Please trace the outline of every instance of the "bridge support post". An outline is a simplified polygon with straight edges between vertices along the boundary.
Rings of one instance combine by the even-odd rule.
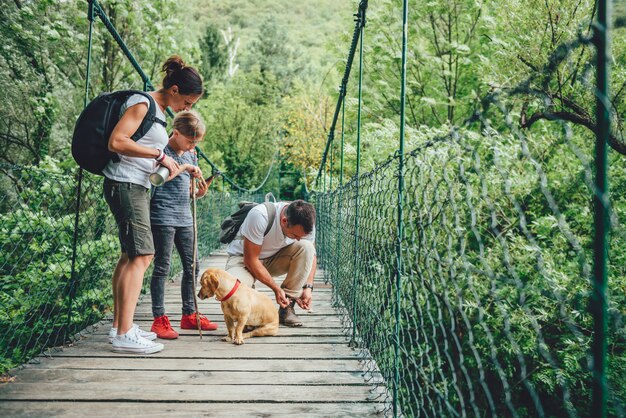
[[[592,403],[590,414],[597,417],[605,417],[607,413],[606,353],[607,305],[606,291],[607,285],[607,239],[610,228],[609,203],[607,169],[607,147],[610,131],[610,112],[611,104],[609,100],[609,64],[608,60],[609,40],[608,36],[609,14],[609,2],[605,0],[599,0],[598,5],[597,23],[595,23],[593,40],[596,47],[596,119],[595,182],[594,207],[595,239],[593,286],[590,304],[594,319],[593,360],[592,370],[593,376]]]
[[[397,217],[396,256],[396,290],[395,313],[395,329],[394,362],[393,403],[393,413],[396,418],[399,414],[399,394],[400,372],[401,367],[400,360],[400,341],[401,335],[400,328],[402,289],[403,255],[402,248],[404,232],[403,217],[404,191],[404,156],[405,134],[406,79],[408,24],[408,0],[403,0],[403,21],[401,77],[400,110],[400,131],[398,155],[398,184]]]

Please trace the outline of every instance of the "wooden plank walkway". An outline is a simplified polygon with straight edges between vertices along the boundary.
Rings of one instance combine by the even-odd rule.
[[[375,384],[379,376],[364,377],[357,351],[350,349],[342,332],[338,314],[331,305],[331,289],[323,284],[322,276],[318,273],[315,284],[313,310],[307,313],[297,310],[304,323],[302,328],[280,327],[278,336],[248,339],[241,347],[220,340],[226,333],[219,302],[214,299],[200,302],[200,311],[219,324],[218,331],[204,332],[201,340],[196,331],[178,330],[182,333],[177,340],[164,341],[165,349],[160,353],[147,356],[122,355],[111,352],[107,339],[110,321],[103,321],[83,338],[72,345],[50,350],[51,356],[41,356],[17,372],[12,382],[0,384],[0,416],[12,417],[27,416],[233,416],[289,416],[306,417],[329,416],[380,416],[385,406],[385,393],[381,386]],[[179,281],[166,287],[166,312],[177,331],[181,306]],[[136,321],[143,329],[149,329],[152,321],[149,296],[144,296],[135,316]],[[224,252],[217,252],[201,262],[201,271],[209,267],[224,268],[226,256]],[[259,290],[267,293],[273,299],[273,293],[261,284]]]

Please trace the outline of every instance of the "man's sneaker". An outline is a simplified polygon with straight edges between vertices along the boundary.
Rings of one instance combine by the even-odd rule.
[[[164,346],[162,343],[157,343],[146,339],[138,335],[136,328],[131,328],[126,334],[120,335],[116,335],[112,343],[112,351],[118,353],[145,354],[151,354],[163,350]]]
[[[296,301],[292,299],[290,303],[287,307],[283,308],[279,308],[279,323],[286,326],[293,327],[299,327],[303,325],[300,319],[295,313],[294,306]]]
[[[138,324],[133,324],[132,328],[136,330],[138,334],[138,335],[151,341],[155,340],[157,338],[157,334],[153,332],[145,331],[139,328]],[[114,338],[117,334],[117,328],[112,327],[108,335],[109,343],[112,343]]]
[[[156,335],[158,338],[165,339],[176,339],[179,335],[171,326],[169,319],[166,315],[161,315],[163,316],[155,317],[151,329]]]
[[[188,315],[182,315],[180,327],[182,329],[198,329],[197,325],[196,312]],[[210,321],[205,315],[199,314],[201,329],[207,331],[217,330],[218,326],[217,324]]]

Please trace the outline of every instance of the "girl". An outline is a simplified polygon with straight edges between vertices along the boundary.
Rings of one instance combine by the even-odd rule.
[[[109,337],[114,352],[149,354],[163,350],[163,344],[154,342],[156,334],[142,330],[133,323],[134,312],[141,289],[144,274],[154,255],[153,239],[150,227],[150,189],[149,176],[159,164],[168,168],[171,174],[179,169],[178,163],[162,151],[167,144],[168,137],[165,127],[155,122],[149,131],[136,142],[130,138],[140,125],[148,110],[149,99],[141,95],[132,95],[121,108],[121,117],[109,138],[109,149],[119,154],[120,162],[110,162],[104,169],[104,195],[118,226],[121,249],[121,255],[113,274],[114,319]],[[180,57],[172,56],[166,60],[161,69],[165,74],[161,89],[150,94],[156,103],[156,117],[165,122],[165,111],[168,106],[175,112],[189,110],[203,95],[203,82],[197,70],[186,65]]]
[[[151,281],[152,308],[154,320],[151,330],[161,339],[175,339],[179,335],[172,327],[164,309],[164,288],[167,276],[170,271],[170,260],[174,244],[180,256],[183,266],[183,274],[181,286],[182,308],[181,329],[197,329],[197,319],[194,307],[194,294],[198,268],[192,272],[193,258],[195,254],[193,222],[190,205],[191,196],[191,175],[200,178],[196,199],[205,196],[209,186],[202,179],[202,174],[198,165],[194,149],[204,136],[205,126],[196,112],[186,111],[178,113],[173,123],[173,132],[164,153],[179,163],[179,169],[173,173],[173,178],[162,186],[155,189],[151,204],[151,224],[155,247],[155,264]],[[216,330],[218,325],[210,321],[204,316],[200,315],[201,330]]]

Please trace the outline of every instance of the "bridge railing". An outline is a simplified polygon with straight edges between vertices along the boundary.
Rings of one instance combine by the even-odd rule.
[[[102,176],[83,175],[78,218],[79,235],[74,242],[78,170],[59,168],[51,159],[35,167],[28,167],[0,165],[0,330],[0,374],[30,359],[47,347],[60,345],[73,340],[80,331],[112,313],[111,276],[120,253],[117,229],[115,222],[102,196]],[[197,201],[197,221],[199,256],[203,257],[219,246],[219,227],[222,219],[231,213],[239,200],[260,200],[262,196],[212,189],[205,197]],[[170,277],[176,276],[182,269],[178,255],[174,254]],[[149,287],[150,269],[145,275],[144,290]],[[73,253],[75,257],[74,273],[71,264]]]
[[[607,165],[596,153],[597,145],[564,121],[552,121],[561,128],[544,135],[520,130],[507,104],[516,90],[491,95],[483,101],[484,107],[461,126],[448,126],[410,131],[418,147],[404,153],[404,112],[400,120],[398,152],[366,174],[360,173],[360,146],[368,141],[361,133],[361,108],[371,86],[363,86],[363,38],[367,1],[361,1],[347,65],[356,60],[351,112],[357,120],[344,125],[347,81],[341,84],[337,105],[341,144],[336,144],[335,132],[330,132],[314,195],[318,211],[318,254],[328,280],[332,282],[337,306],[342,308],[346,333],[361,352],[368,372],[382,374],[389,389],[389,414],[411,416],[623,416],[626,394],[625,344],[626,266],[622,255],[626,237],[620,218],[626,208],[623,169],[613,170],[611,205],[605,187],[597,183]],[[356,147],[356,174],[347,181],[343,180],[345,140]],[[406,61],[406,10],[408,1],[404,1],[404,20],[402,78],[399,88],[403,105]],[[566,60],[583,43],[591,40],[575,40],[559,59]],[[608,167],[623,167],[623,155],[611,154]],[[599,113],[610,113],[602,103],[607,92],[598,87]],[[598,132],[598,144],[606,144],[608,119]],[[608,271],[608,282],[602,282],[602,271]],[[612,248],[606,259],[603,248]],[[603,61],[595,67],[602,73]]]

